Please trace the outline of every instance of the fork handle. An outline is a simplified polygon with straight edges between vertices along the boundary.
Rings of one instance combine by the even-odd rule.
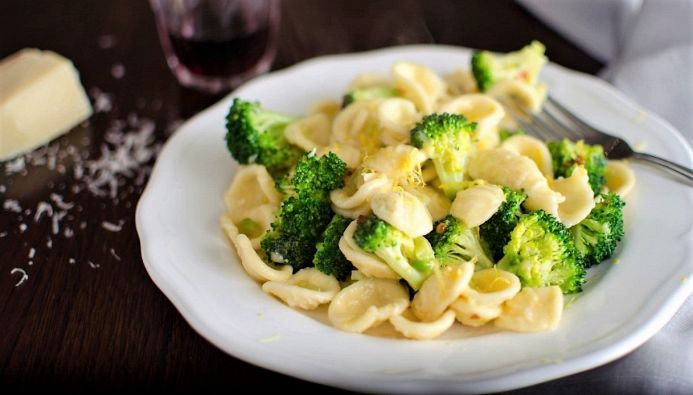
[[[639,152],[634,152],[631,158],[638,160],[658,165],[662,167],[672,173],[684,178],[690,186],[693,186],[693,170],[678,164],[662,158],[650,154]]]

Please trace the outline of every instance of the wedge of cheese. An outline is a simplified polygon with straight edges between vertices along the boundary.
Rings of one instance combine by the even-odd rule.
[[[71,61],[53,52],[34,49],[24,49],[0,61],[0,161],[14,157],[38,147],[61,135],[90,116],[92,109],[88,98],[80,83],[78,73]]]

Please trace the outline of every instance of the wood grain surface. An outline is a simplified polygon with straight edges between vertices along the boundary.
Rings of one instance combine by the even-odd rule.
[[[117,199],[95,196],[87,190],[72,191],[84,183],[75,179],[70,161],[63,158],[64,174],[45,165],[29,166],[23,172],[8,174],[7,164],[0,164],[0,276],[0,384],[2,388],[29,390],[44,386],[58,390],[95,389],[107,391],[148,388],[172,390],[195,390],[209,388],[231,391],[251,385],[316,392],[327,388],[252,366],[222,352],[195,333],[149,278],[142,263],[134,219],[135,207],[144,185],[134,177],[122,179]],[[108,129],[130,120],[134,131],[147,119],[155,123],[153,146],[165,142],[177,124],[221,98],[181,88],[165,64],[148,2],[141,0],[0,0],[0,59],[26,46],[53,50],[73,60],[88,91],[109,93],[113,109],[95,114],[87,125],[79,126],[50,145],[75,148],[86,159],[98,157]],[[278,69],[317,55],[357,51],[411,43],[442,43],[503,51],[516,49],[536,38],[545,43],[552,62],[594,74],[602,65],[552,31],[511,1],[447,1],[287,0],[282,2],[282,21],[278,52],[273,68]],[[53,224],[47,216],[34,220],[41,201],[59,210],[55,195],[74,205],[60,222],[60,231],[53,235]],[[115,78],[111,68],[121,65],[125,72],[122,78]],[[29,278],[17,286],[22,274],[14,268],[25,271]],[[146,176],[150,161],[137,170]],[[105,222],[123,227],[116,233]],[[5,201],[17,202],[22,210],[17,213],[13,204]]]

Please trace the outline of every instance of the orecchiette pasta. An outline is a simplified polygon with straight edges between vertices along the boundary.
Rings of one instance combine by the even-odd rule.
[[[432,187],[428,186],[405,186],[404,190],[417,197],[425,205],[434,221],[442,220],[447,215],[450,210],[451,203],[443,193]]]
[[[398,229],[408,236],[413,238],[425,235],[431,231],[433,227],[431,216],[426,206],[415,196],[403,190],[397,191],[382,192],[374,195],[371,201],[371,209],[376,216]]]
[[[326,115],[331,121],[341,109],[341,105],[339,102],[332,100],[324,100],[314,104],[309,108],[308,115],[318,114],[318,113]]]
[[[389,86],[391,83],[385,75],[374,73],[359,73],[350,83],[347,89],[349,90],[385,86]]]
[[[382,132],[381,138],[383,143],[387,145],[393,145],[407,143],[410,137],[410,131],[420,117],[413,102],[402,98],[393,98],[382,101],[378,109],[378,118]]]
[[[501,100],[511,102],[517,105],[525,108],[532,112],[539,112],[546,97],[546,87],[543,85],[534,86],[515,80],[506,80],[496,84],[486,93]]]
[[[522,332],[534,332],[552,330],[558,326],[562,315],[563,307],[563,295],[559,287],[555,286],[541,288],[524,288],[515,296],[504,304],[501,315],[494,322],[495,326],[504,329]]]
[[[433,321],[439,318],[442,313],[460,296],[462,292],[468,285],[474,271],[474,264],[469,261],[459,265],[449,266],[441,268],[439,272],[435,272],[424,282],[419,290],[414,297],[412,303],[412,311],[421,321]]]
[[[280,266],[278,269],[275,269],[264,262],[254,249],[248,237],[243,234],[239,234],[235,240],[235,245],[242,265],[248,274],[253,278],[261,282],[270,281],[286,281],[292,276],[292,268],[287,265]]]
[[[609,160],[607,166],[605,173],[606,182],[606,186],[609,191],[617,194],[624,198],[633,188],[635,184],[635,177],[633,172],[625,161],[619,161]]]
[[[330,197],[334,211],[344,216],[352,218],[356,218],[360,215],[366,215],[370,210],[370,200],[375,194],[392,189],[392,183],[387,176],[382,174],[357,172],[347,184],[344,188],[335,190],[330,193]]]
[[[402,92],[404,97],[414,102],[416,106],[422,113],[427,114],[433,111],[436,101],[442,96],[445,91],[445,84],[437,74],[427,67],[411,63],[401,62],[395,64],[392,69],[392,73],[396,87]]]
[[[370,154],[382,146],[381,139],[381,132],[377,116],[377,110],[381,101],[362,101],[353,103],[338,113],[334,120],[332,127],[331,143],[350,145]]]
[[[439,336],[453,325],[455,320],[455,313],[449,310],[448,310],[437,319],[429,322],[422,322],[414,320],[409,317],[405,316],[407,312],[401,315],[397,315],[390,317],[389,321],[396,330],[406,337],[411,339],[424,340],[432,339]]]
[[[589,215],[595,204],[593,192],[590,186],[588,176],[584,166],[577,166],[569,178],[560,178],[554,181],[553,185],[553,189],[562,194],[566,199],[558,206],[558,219],[567,227],[571,227],[580,222]]]
[[[224,195],[224,199],[227,212],[227,220],[231,222],[236,230],[248,236],[254,248],[258,248],[263,234],[267,231],[274,220],[274,213],[277,209],[281,200],[281,196],[275,189],[273,180],[264,166],[256,165],[245,165],[239,167],[236,177]]]
[[[505,199],[504,192],[499,186],[491,184],[486,184],[482,185],[477,185],[467,189],[458,192],[451,206],[450,212],[453,216],[462,221],[469,227],[475,227],[481,225],[493,216]]]
[[[504,141],[500,146],[500,148],[506,149],[527,157],[535,162],[537,166],[544,176],[549,179],[553,178],[552,158],[547,146],[544,142],[534,137],[526,135],[515,135]]]
[[[335,327],[350,332],[360,333],[371,327],[379,324],[393,316],[401,314],[409,305],[409,296],[407,291],[398,281],[372,278],[366,278],[350,285],[341,290],[333,299],[328,309],[328,318]]]
[[[559,193],[551,190],[546,179],[533,161],[512,151],[501,149],[489,149],[477,152],[470,160],[468,168],[469,174],[474,178],[483,179],[489,182],[507,186],[513,189],[524,190],[528,196],[524,204],[529,210],[543,210],[557,217],[559,204],[566,199]]]
[[[317,113],[295,121],[287,126],[284,133],[289,142],[307,151],[320,148],[329,144],[331,131],[331,121],[329,117],[322,113]]]
[[[484,149],[497,146],[499,142],[498,129],[499,122],[505,117],[505,112],[501,104],[489,96],[482,94],[467,94],[455,98],[442,105],[439,111],[450,113],[463,115],[471,121],[477,122],[476,133],[476,137],[479,141],[480,148]]]
[[[357,226],[357,222],[353,221],[346,229],[339,242],[339,246],[340,250],[344,255],[358,270],[361,274],[370,277],[389,279],[398,279],[399,277],[388,265],[375,255],[364,251],[354,242],[353,237],[354,232]]]
[[[292,307],[297,307],[306,310],[314,309],[321,304],[329,303],[339,291],[340,287],[338,282],[334,277],[322,273],[314,268],[303,268],[286,281],[269,281],[264,283],[262,287],[264,291],[277,297]]]
[[[521,286],[519,278],[513,274],[496,268],[491,268],[475,272],[468,287],[464,289],[459,298],[451,304],[451,308],[456,314],[457,319],[462,323],[469,326],[480,326],[500,316],[502,304],[516,295],[520,290]]]
[[[427,158],[425,154],[415,147],[407,145],[396,145],[382,148],[370,156],[363,159],[362,168],[372,171],[378,174],[384,174],[396,185],[404,186],[409,185],[423,185],[424,183],[422,174],[421,165]]]
[[[448,89],[448,94],[452,97],[470,93],[474,93],[478,91],[477,85],[473,75],[469,70],[459,69],[443,77],[443,78],[447,85]]]
[[[322,147],[317,150],[316,153],[319,157],[331,152],[335,154],[343,161],[344,161],[349,169],[353,169],[357,168],[360,164],[362,159],[362,154],[359,149],[349,145],[341,144],[331,144],[331,145]]]

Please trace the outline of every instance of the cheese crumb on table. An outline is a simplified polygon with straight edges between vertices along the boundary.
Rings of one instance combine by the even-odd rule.
[[[79,80],[78,72],[69,60],[53,52],[34,49],[24,49],[0,61],[0,160],[6,160],[36,148],[69,130],[89,117],[92,112],[90,102]]]

